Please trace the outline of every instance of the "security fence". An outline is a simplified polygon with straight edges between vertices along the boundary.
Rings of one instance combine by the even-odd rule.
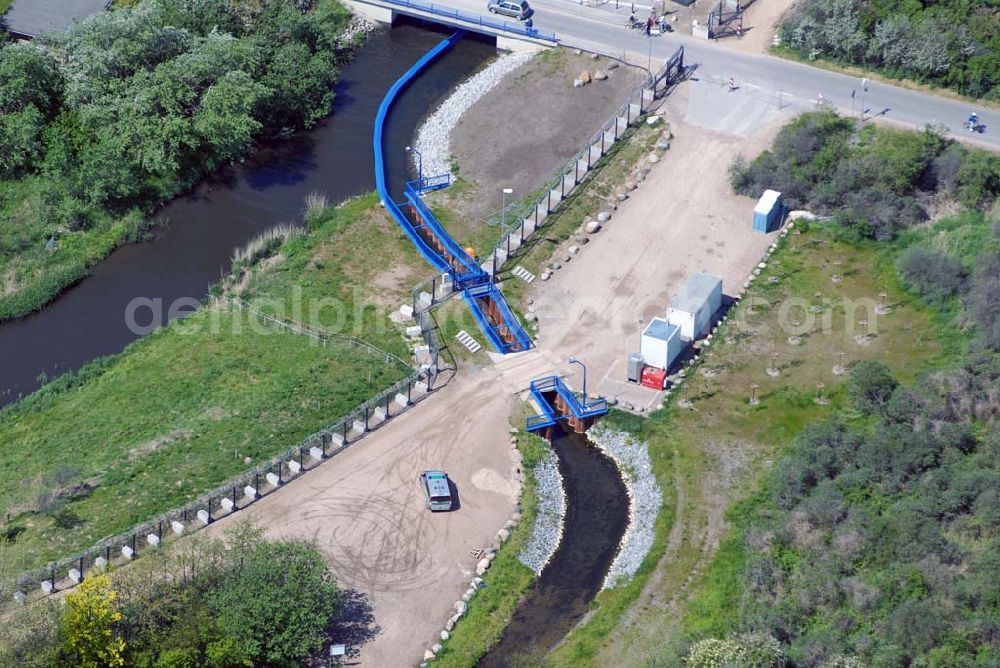
[[[361,351],[383,359],[388,365],[410,369],[409,374],[331,423],[275,456],[230,479],[188,503],[140,524],[126,532],[107,538],[72,556],[17,576],[12,582],[0,582],[0,604],[48,595],[56,591],[76,586],[90,571],[128,562],[173,537],[194,531],[246,508],[291,481],[300,477],[408,409],[440,386],[438,360],[450,355],[440,338],[436,324],[429,313],[413,314],[421,330],[421,336],[432,351],[434,363],[412,367],[397,356],[353,337],[335,335],[303,324],[281,319],[257,310],[248,303],[235,299],[217,298],[214,302],[251,314],[267,325],[319,340],[323,346],[340,346]]]

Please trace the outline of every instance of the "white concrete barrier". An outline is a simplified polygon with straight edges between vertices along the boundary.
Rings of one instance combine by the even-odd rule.
[[[344,446],[345,440],[343,434],[339,433],[331,434],[330,440],[332,446],[336,448],[340,448]]]
[[[298,461],[294,460],[290,460],[287,464],[289,469],[292,474],[298,474],[301,470],[301,465]]]
[[[421,334],[421,328],[419,325],[407,326],[405,332],[408,337],[419,337]]]
[[[94,569],[100,570],[106,568],[108,564],[107,560],[103,557],[98,556],[94,561]]]
[[[49,580],[45,580],[41,582],[41,587],[42,591],[46,594],[50,594],[54,589],[53,583]]]
[[[232,512],[235,505],[232,499],[227,498],[223,498],[220,502],[220,506],[227,512]]]
[[[124,558],[131,560],[134,555],[134,551],[131,547],[126,545],[121,548],[121,553]]]
[[[244,496],[251,499],[257,499],[257,489],[249,484],[244,487]]]
[[[74,583],[79,584],[82,579],[82,575],[80,571],[75,568],[70,568],[68,574],[69,579],[73,581]]]
[[[400,306],[399,311],[400,315],[407,319],[412,319],[414,311],[412,306],[408,304],[403,304],[405,305]]]
[[[402,393],[396,393],[394,400],[397,405],[404,408],[409,405],[409,401],[406,395]]]
[[[366,429],[364,420],[357,419],[353,421],[352,426],[353,430],[359,433],[365,433]]]
[[[185,530],[185,525],[179,521],[173,520],[175,521],[171,521],[171,527],[174,534],[179,535],[183,534]]]
[[[418,381],[414,383],[414,389],[421,393],[426,393],[428,390],[428,386],[426,382],[422,381]]]
[[[279,476],[272,472],[268,472],[265,477],[267,481],[272,487],[276,487],[280,485],[280,481]]]
[[[205,525],[209,524],[210,518],[208,511],[204,509],[198,510],[196,514],[198,519]]]
[[[160,537],[156,534],[149,534],[147,537],[147,542],[150,546],[154,547],[158,546],[160,542]]]
[[[382,407],[376,407],[373,411],[373,417],[380,421],[385,421],[387,417],[387,411]]]
[[[323,457],[323,449],[317,446],[312,446],[309,450],[310,455],[313,459],[317,460],[321,460]]]

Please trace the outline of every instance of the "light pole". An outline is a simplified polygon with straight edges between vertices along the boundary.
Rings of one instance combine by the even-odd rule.
[[[588,402],[587,387],[587,369],[584,363],[575,357],[572,357],[567,361],[571,364],[577,364],[581,366],[583,370],[583,398],[584,408],[586,408]]]
[[[501,226],[501,235],[503,235],[505,228],[505,216],[506,200],[506,196],[513,193],[513,189],[508,187],[502,189],[501,202],[501,218],[500,222]]]
[[[652,75],[651,66],[652,37],[651,32],[647,33],[648,49],[648,53],[647,70],[651,76]]]
[[[864,119],[866,109],[865,102],[866,94],[868,90],[868,83],[866,78],[861,79],[862,97],[860,115],[862,122]]]
[[[405,149],[407,153],[411,152],[416,154],[418,161],[418,180],[423,181],[422,170],[422,156],[420,152],[415,148],[411,146],[406,146]]]

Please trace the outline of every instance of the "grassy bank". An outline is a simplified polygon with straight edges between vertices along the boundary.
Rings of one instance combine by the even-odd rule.
[[[0,509],[10,518],[2,526],[6,557],[32,567],[69,554],[191,499],[328,424],[410,371],[403,365],[357,349],[323,348],[311,338],[259,326],[244,315],[206,306],[197,313],[135,343],[119,355],[92,364],[77,374],[59,378],[22,402],[0,412],[0,472],[21,484],[0,489]],[[403,236],[377,205],[377,198],[366,196],[334,209],[315,208],[309,215],[310,233],[292,237],[265,259],[250,267],[239,266],[224,290],[265,310],[296,316],[293,300],[307,315],[316,303],[325,307],[304,321],[390,348],[409,359],[397,326],[388,321],[389,304],[396,304],[421,266]],[[379,248],[379,262],[358,252],[358,248]]]
[[[40,308],[118,246],[137,237],[155,208],[195,186],[203,176],[250,153],[259,139],[285,137],[310,127],[329,113],[339,63],[349,56],[354,43],[343,36],[351,14],[334,0],[301,3],[267,0],[250,5],[192,5],[174,0],[146,0],[139,6],[119,6],[27,44],[9,44],[0,48],[0,133],[6,138],[0,157],[0,316],[0,320],[17,317]]]
[[[522,455],[525,482],[520,503],[522,520],[512,532],[507,542],[501,546],[490,568],[484,577],[485,585],[470,602],[467,613],[459,620],[433,665],[445,668],[466,668],[475,664],[499,638],[522,596],[536,579],[534,573],[519,561],[518,555],[529,536],[534,522],[537,505],[534,477],[530,472],[549,446],[539,437],[526,433],[518,436],[518,447]]]
[[[615,413],[608,420],[649,443],[654,469],[671,509],[659,517],[654,551],[631,584],[599,595],[594,616],[571,633],[546,662],[554,666],[607,665],[613,656],[623,665],[678,665],[684,634],[678,622],[691,584],[705,585],[704,570],[725,533],[724,508],[754,488],[755,482],[806,424],[824,416],[844,402],[846,375],[834,375],[832,367],[840,363],[840,350],[847,368],[867,359],[881,359],[906,380],[941,362],[943,350],[934,331],[934,317],[898,285],[893,272],[873,246],[858,247],[837,241],[822,229],[789,236],[706,350],[702,360],[667,407],[645,418]],[[877,305],[883,292],[892,312],[860,326],[861,310],[846,318],[844,300],[870,299]],[[748,402],[752,384],[758,404]],[[765,372],[772,365],[779,370],[776,377]],[[665,558],[653,569],[657,551]],[[726,615],[724,605],[709,614]]]

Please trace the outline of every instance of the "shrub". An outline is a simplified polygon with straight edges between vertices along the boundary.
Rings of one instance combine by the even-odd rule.
[[[876,361],[864,361],[851,370],[848,392],[851,403],[857,409],[866,414],[870,414],[884,405],[890,398],[898,383],[884,364]]]
[[[963,291],[966,283],[967,274],[963,264],[938,251],[918,246],[911,246],[904,251],[898,260],[898,268],[908,287],[919,294],[924,300],[932,303],[941,302]]]

